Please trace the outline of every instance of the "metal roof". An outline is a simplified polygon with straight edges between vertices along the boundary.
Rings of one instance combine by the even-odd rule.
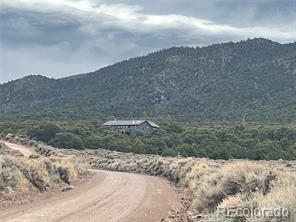
[[[158,125],[151,121],[147,121],[152,127],[159,128],[159,125]]]
[[[159,128],[159,126],[153,122],[145,120],[111,120],[113,121],[108,121],[102,125],[107,126],[114,126],[125,125],[134,126],[132,125],[136,126],[141,124],[145,122],[148,122],[152,127]]]

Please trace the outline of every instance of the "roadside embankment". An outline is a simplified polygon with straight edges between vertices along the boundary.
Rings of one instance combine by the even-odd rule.
[[[178,158],[162,157],[155,155],[140,155],[129,153],[124,153],[99,149],[82,151],[57,149],[43,145],[38,144],[38,142],[25,140],[26,143],[37,143],[35,150],[40,153],[47,156],[72,155],[79,157],[92,168],[115,171],[139,173],[158,176],[166,178],[184,191],[184,209],[180,212],[171,212],[168,221],[212,221],[217,215],[217,209],[221,208],[228,209],[235,209],[242,208],[251,210],[255,207],[261,209],[267,209],[283,208],[289,210],[289,216],[281,215],[274,218],[270,218],[280,221],[296,221],[295,209],[296,205],[296,166],[295,161],[284,161],[280,160],[274,161],[225,160],[216,160],[193,158]],[[248,221],[266,221],[266,217],[258,218],[240,217],[241,220]],[[225,221],[233,221],[233,218],[229,218],[224,215],[218,215],[218,219]]]

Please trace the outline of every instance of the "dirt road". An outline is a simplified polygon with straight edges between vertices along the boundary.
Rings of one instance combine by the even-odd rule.
[[[26,157],[29,157],[30,155],[35,154],[34,150],[32,148],[22,145],[8,142],[4,141],[0,141],[1,142],[2,142],[8,147],[13,150],[19,151],[21,153]]]
[[[170,209],[176,209],[180,207],[178,198],[173,188],[163,179],[156,177],[126,173],[103,171],[94,171],[94,176],[87,182],[76,187],[72,190],[64,193],[57,194],[48,199],[23,206],[17,209],[0,210],[0,221],[3,222],[112,222],[158,222],[165,217]]]

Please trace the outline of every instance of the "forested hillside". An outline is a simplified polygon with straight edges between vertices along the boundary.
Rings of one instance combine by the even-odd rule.
[[[235,43],[217,44],[201,48],[177,47],[163,50],[141,57],[130,59],[101,69],[91,73],[59,79],[51,79],[41,76],[31,76],[0,85],[0,105],[1,119],[21,117],[56,119],[82,119],[105,118],[113,116],[125,118],[138,117],[152,117],[181,120],[206,121],[256,121],[289,122],[296,121],[296,43],[282,44],[263,39],[254,39]]]

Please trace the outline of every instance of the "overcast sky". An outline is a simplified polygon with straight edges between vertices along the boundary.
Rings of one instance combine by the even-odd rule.
[[[31,74],[41,74],[54,78],[93,71],[105,66],[127,58],[144,55],[150,52],[164,48],[183,45],[200,46],[219,42],[234,41],[256,37],[261,37],[284,43],[296,41],[296,0],[104,0],[0,0],[0,82],[4,82]]]

